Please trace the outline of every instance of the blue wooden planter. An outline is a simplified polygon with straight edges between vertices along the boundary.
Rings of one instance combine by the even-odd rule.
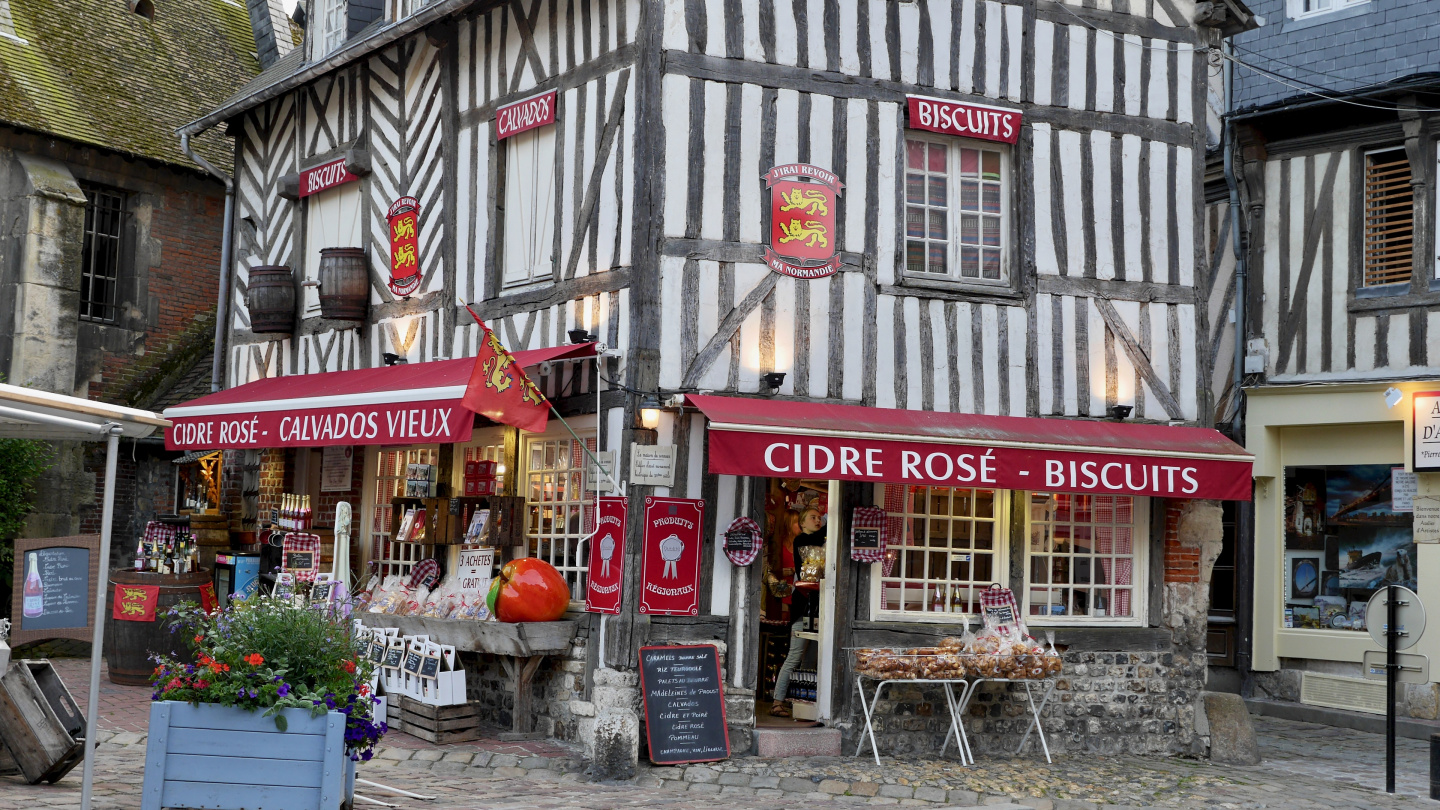
[[[163,700],[152,704],[141,809],[188,808],[195,810],[337,810],[352,803],[355,765],[344,752],[345,715],[334,711],[315,717],[303,709],[284,709],[288,731],[278,732],[273,716],[211,704],[193,705]]]

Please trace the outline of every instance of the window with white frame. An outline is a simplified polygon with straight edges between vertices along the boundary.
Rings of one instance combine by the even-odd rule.
[[[348,36],[348,0],[320,0],[320,24],[318,41],[321,51],[315,55],[317,59],[328,55],[339,49],[345,42]]]
[[[1141,587],[1146,569],[1148,499],[1121,495],[1057,494],[1029,492],[1029,541],[1026,549],[1027,571],[1023,611],[1031,622],[1074,620],[1137,623],[1144,620],[1145,592]]]
[[[502,263],[502,283],[508,287],[553,279],[553,253],[555,202],[555,148],[556,126],[552,124],[525,131],[507,138],[502,143],[505,156]]]
[[[521,483],[527,510],[527,553],[551,563],[565,578],[571,589],[572,600],[584,600],[584,575],[588,569],[588,550],[581,541],[593,531],[594,492],[587,493],[585,486],[586,464],[584,448],[568,435],[563,437],[539,436],[525,438],[521,459],[524,466],[524,477]],[[591,438],[585,441],[593,449],[595,440]]]
[[[1009,188],[1010,184],[1009,152],[1003,145],[912,135],[907,137],[905,185],[906,203],[906,276],[915,279],[951,279],[966,282],[997,284],[1008,283]]]
[[[372,560],[376,562],[378,571],[382,577],[391,574],[408,574],[415,564],[431,555],[426,544],[390,543],[393,512],[392,498],[404,496],[408,464],[437,464],[439,460],[439,447],[433,446],[404,448],[381,448],[378,452],[375,478],[369,483],[372,487],[373,507],[371,518]]]
[[[1368,4],[1371,0],[1288,0],[1289,16],[1293,19],[1303,19],[1361,5]]]
[[[993,583],[1007,584],[1006,523],[1008,495],[1007,491],[888,485],[886,498],[890,537],[886,560],[880,563],[872,605],[876,615],[900,616],[925,620],[959,620],[962,614],[977,614],[980,594]]]

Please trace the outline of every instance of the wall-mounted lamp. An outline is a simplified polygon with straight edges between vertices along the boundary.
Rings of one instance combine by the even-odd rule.
[[[783,384],[786,376],[785,372],[770,372],[761,376],[762,387],[772,394],[778,391]]]
[[[644,428],[653,430],[658,428],[662,404],[656,395],[647,393],[639,404],[641,424]]]
[[[393,366],[399,364],[407,364],[409,360],[394,353],[387,352],[382,354],[382,359],[385,366]]]
[[[1403,397],[1403,393],[1398,388],[1392,387],[1388,387],[1384,392],[1384,398],[1388,408],[1393,408],[1400,403]]]
[[[1113,419],[1120,421],[1127,419],[1133,410],[1133,406],[1129,405],[1114,405],[1107,408],[1107,414]]]
[[[583,329],[572,329],[567,332],[571,344],[579,344],[589,342],[593,339],[588,331]]]

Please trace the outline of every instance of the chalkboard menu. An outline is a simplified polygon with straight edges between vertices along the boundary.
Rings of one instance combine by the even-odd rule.
[[[37,640],[57,638],[89,639],[93,625],[93,597],[95,580],[98,575],[99,536],[17,539],[15,543],[12,616],[16,625],[9,640],[12,645]]]
[[[730,755],[718,650],[714,645],[692,646],[653,646],[640,648],[640,675],[650,760],[657,764],[675,764],[722,760]]]

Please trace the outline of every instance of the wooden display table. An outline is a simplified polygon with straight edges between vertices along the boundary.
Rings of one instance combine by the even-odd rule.
[[[530,707],[533,676],[544,656],[567,653],[578,629],[576,621],[520,623],[442,619],[410,616],[362,613],[355,616],[369,627],[395,627],[403,635],[426,635],[434,643],[454,646],[457,650],[498,655],[514,687],[514,703],[511,732],[501,735],[503,739],[527,739],[539,736],[534,731],[534,717]]]

